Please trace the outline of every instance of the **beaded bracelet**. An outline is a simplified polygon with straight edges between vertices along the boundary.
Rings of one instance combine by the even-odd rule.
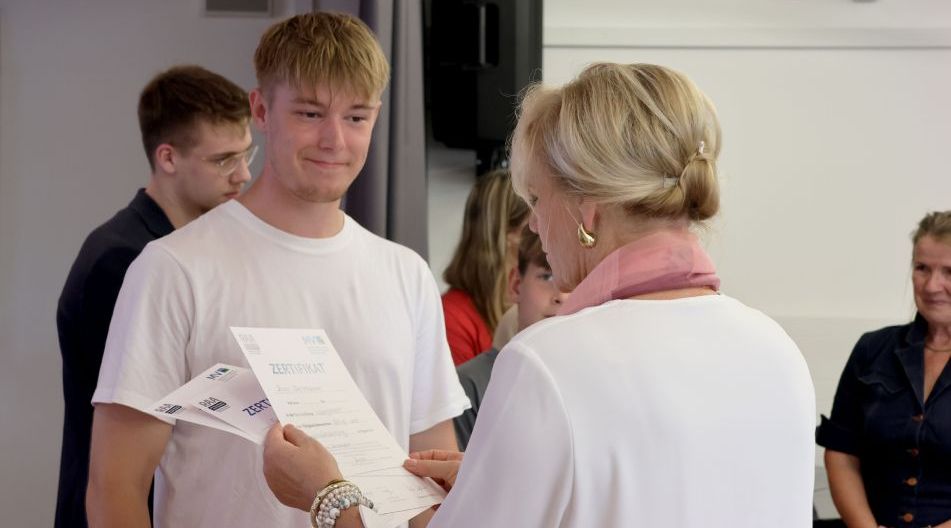
[[[346,480],[334,480],[329,483],[316,496],[310,510],[311,523],[313,528],[333,528],[343,511],[353,506],[362,505],[376,511],[373,502],[366,497],[357,486]]]
[[[346,482],[340,478],[332,480],[318,492],[313,502],[309,512],[312,526],[316,528],[317,526],[317,521],[316,517],[320,503],[329,492]]]

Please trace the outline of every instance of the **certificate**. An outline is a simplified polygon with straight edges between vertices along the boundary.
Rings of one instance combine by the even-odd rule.
[[[246,438],[260,444],[264,442],[267,432],[278,419],[254,374],[250,369],[239,367],[231,367],[229,373],[217,379],[215,383],[207,384],[192,393],[188,402],[200,411],[237,428],[247,434]]]
[[[218,363],[200,374],[184,385],[163,398],[155,402],[147,409],[142,410],[148,413],[163,418],[172,418],[186,421],[232,433],[257,443],[263,443],[263,436],[258,437],[252,432],[224,421],[214,415],[202,411],[193,403],[212,392],[222,385],[226,384],[237,377],[248,376],[253,380],[253,374],[246,368],[239,367]],[[258,389],[259,395],[263,397],[263,393]]]
[[[418,478],[401,467],[407,455],[385,427],[364,397],[335,350],[325,332],[321,330],[232,327],[232,332],[245,355],[277,418],[284,424],[293,424],[321,442],[336,459],[342,474],[357,485],[375,504],[379,513],[364,511],[364,520],[373,525],[392,526],[441,501],[445,496],[444,490],[429,479]]]
[[[324,332],[320,330],[295,330],[268,328],[231,328],[280,421],[285,424],[293,424],[321,442],[335,457],[342,473],[352,475],[383,469],[401,467],[406,455],[379,419],[355,383]]]

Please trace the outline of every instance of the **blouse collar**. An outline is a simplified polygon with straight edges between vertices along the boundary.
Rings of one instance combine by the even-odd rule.
[[[719,291],[720,281],[712,261],[694,234],[688,231],[674,231],[666,230],[656,232],[629,243],[612,252],[587,275],[572,293],[559,311],[559,315],[568,315],[589,307],[596,306],[615,299],[621,299],[652,292],[695,287],[709,287]]]

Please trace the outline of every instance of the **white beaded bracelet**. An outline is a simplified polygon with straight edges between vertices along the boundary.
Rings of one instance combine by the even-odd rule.
[[[349,481],[341,480],[332,481],[317,494],[310,510],[311,523],[313,528],[333,528],[343,511],[351,507],[362,505],[371,509],[375,510],[373,502],[364,495],[358,487]]]

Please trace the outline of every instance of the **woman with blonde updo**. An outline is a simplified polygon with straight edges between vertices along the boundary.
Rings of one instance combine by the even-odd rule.
[[[561,88],[532,87],[524,97],[512,145],[513,183],[532,208],[529,226],[538,233],[559,287],[574,291],[558,313],[518,334],[500,353],[465,456],[439,451],[412,454],[405,467],[417,474],[434,477],[451,490],[429,525],[456,527],[629,527],[634,526],[799,528],[810,525],[814,463],[814,393],[806,365],[794,342],[769,317],[720,293],[716,270],[690,228],[714,216],[719,206],[716,162],[722,141],[714,107],[688,78],[664,67],[642,64],[595,64]],[[266,448],[265,471],[280,499],[295,503],[283,482],[302,473],[318,476],[306,481],[311,491],[340,474],[320,446],[286,430],[274,429]],[[360,522],[347,513],[336,526]]]

